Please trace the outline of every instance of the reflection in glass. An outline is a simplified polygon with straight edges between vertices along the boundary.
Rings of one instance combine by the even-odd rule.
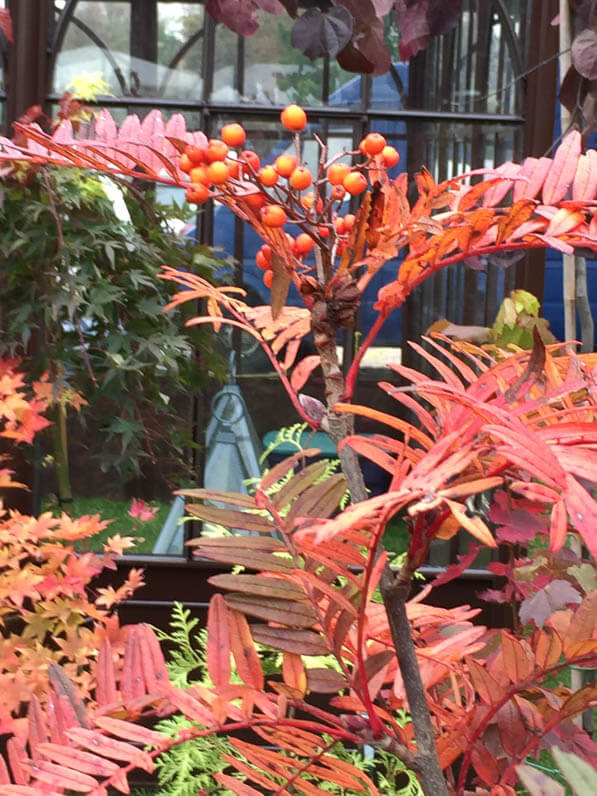
[[[76,77],[86,74],[101,74],[108,87],[107,91],[115,96],[178,97],[189,99],[202,99],[201,62],[202,58],[204,9],[195,3],[156,3],[157,44],[149,39],[155,35],[150,14],[140,16],[133,25],[131,17],[131,4],[127,2],[92,2],[83,0],[76,5],[73,16],[68,23],[61,50],[58,54],[53,78],[52,91],[62,93]]]

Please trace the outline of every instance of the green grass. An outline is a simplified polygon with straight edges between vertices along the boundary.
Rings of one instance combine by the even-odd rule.
[[[84,550],[101,551],[103,544],[109,536],[117,535],[135,537],[140,540],[134,548],[130,548],[126,553],[133,554],[147,554],[152,552],[155,542],[170,510],[170,504],[157,501],[149,501],[150,508],[158,507],[158,511],[152,520],[144,522],[133,518],[128,514],[131,504],[131,500],[113,500],[105,498],[89,497],[75,497],[72,508],[67,513],[76,518],[81,516],[99,514],[102,520],[111,520],[106,530],[90,539],[83,540],[77,545],[79,549]],[[59,511],[48,499],[42,507],[44,511],[51,510],[58,515]]]

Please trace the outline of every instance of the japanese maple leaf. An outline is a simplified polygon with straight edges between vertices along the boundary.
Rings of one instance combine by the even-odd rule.
[[[154,508],[149,506],[144,500],[133,498],[128,514],[133,518],[141,520],[143,522],[153,519],[158,510],[157,506]]]

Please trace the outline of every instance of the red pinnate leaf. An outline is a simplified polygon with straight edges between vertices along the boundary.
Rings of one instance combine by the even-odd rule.
[[[562,499],[553,504],[550,521],[550,550],[555,553],[562,548],[566,540],[568,529],[568,519],[565,501]]]
[[[262,791],[257,790],[238,779],[229,775],[219,773],[214,775],[215,779],[238,796],[262,796]]]
[[[136,626],[137,640],[141,660],[143,675],[148,694],[158,692],[163,684],[169,682],[169,677],[164,657],[158,640],[152,628],[147,623],[141,623]]]
[[[513,195],[514,203],[522,199],[533,199],[539,192],[545,180],[545,178],[551,166],[552,160],[547,157],[538,158],[528,157],[523,163],[518,175],[519,179],[515,183]]]
[[[32,759],[36,761],[42,757],[38,745],[48,740],[48,729],[38,696],[34,694],[30,701],[27,714],[28,722],[28,743]]]
[[[566,473],[566,485],[565,500],[571,523],[578,531],[583,539],[589,551],[594,558],[597,556],[597,503],[593,497],[571,474]]]
[[[132,764],[150,773],[153,773],[153,761],[147,752],[131,744],[108,737],[96,731],[78,727],[71,727],[66,733],[69,739],[76,744],[98,755]]]
[[[297,364],[292,373],[290,382],[292,387],[295,392],[299,392],[304,386],[314,369],[318,367],[320,363],[320,355],[310,355],[305,357]]]
[[[585,221],[584,213],[578,211],[574,212],[569,209],[564,207],[559,209],[553,216],[550,221],[545,234],[549,236],[553,236],[557,237],[563,235],[572,231]]]
[[[98,654],[96,669],[96,700],[99,707],[115,704],[118,700],[118,694],[116,686],[116,679],[112,648],[110,641],[107,637],[103,642]]]
[[[189,719],[208,727],[214,725],[214,717],[209,709],[203,705],[188,692],[174,686],[170,685],[163,690],[163,695]]]
[[[258,690],[263,690],[263,673],[260,660],[251,635],[249,625],[244,615],[236,610],[230,610],[228,616],[231,649],[238,673],[244,683]]]
[[[27,764],[34,778],[57,788],[65,788],[79,792],[89,792],[99,787],[98,781],[89,775],[81,773],[76,770],[52,763],[46,761],[38,762],[29,761]]]
[[[578,162],[581,152],[582,137],[579,131],[575,130],[570,132],[565,136],[557,150],[546,178],[543,187],[542,197],[545,204],[550,205],[557,203],[565,197],[574,179]]]
[[[589,150],[586,154],[581,155],[578,161],[576,172],[572,188],[572,199],[581,201],[594,199],[597,193],[597,151],[593,150]]]
[[[43,743],[39,745],[39,751],[43,756],[56,763],[78,771],[96,776],[110,777],[118,769],[118,765],[104,758],[89,752],[83,750],[63,747],[63,746],[51,743]]]
[[[535,594],[522,602],[520,608],[520,619],[523,624],[533,621],[538,628],[542,628],[545,623],[553,613],[571,603],[576,604],[581,602],[581,597],[569,582],[561,579],[555,579]]]
[[[106,716],[99,716],[95,718],[96,726],[119,738],[141,744],[145,746],[159,746],[168,741],[168,737],[161,733],[138,724]]]
[[[283,654],[282,673],[284,681],[289,687],[294,689],[302,695],[306,694],[307,684],[307,678],[304,666],[300,655],[289,653]]]
[[[27,760],[27,756],[24,743],[18,737],[14,736],[7,741],[7,748],[8,760],[12,773],[13,778],[16,784],[21,785],[27,785],[30,780],[30,776],[29,772],[25,766]]]
[[[209,603],[207,627],[208,632],[207,641],[207,666],[210,677],[215,686],[227,685],[230,681],[230,646],[228,609],[222,595],[216,593]]]

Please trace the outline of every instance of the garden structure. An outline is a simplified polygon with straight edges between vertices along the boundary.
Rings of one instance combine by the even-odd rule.
[[[445,792],[446,784],[437,778],[439,764],[448,768],[462,756],[460,768],[447,774],[447,783],[462,794],[473,768],[479,783],[501,783],[495,793],[513,793],[514,760],[524,761],[525,750],[534,750],[539,738],[594,701],[590,688],[572,704],[566,698],[555,715],[531,712],[536,704],[521,695],[534,681],[571,662],[583,666],[593,659],[592,632],[587,621],[568,629],[562,623],[555,634],[541,630],[549,616],[541,611],[528,593],[522,595],[525,621],[533,621],[537,631],[529,641],[515,641],[503,633],[500,654],[486,661],[485,675],[478,668],[477,631],[462,617],[456,633],[468,654],[465,671],[455,663],[451,675],[451,696],[432,690],[434,720],[444,743],[430,750],[429,719],[419,701],[420,687],[410,681],[414,653],[404,638],[405,602],[411,575],[426,559],[432,537],[454,538],[454,524],[461,525],[484,546],[496,545],[483,516],[488,509],[499,538],[528,533],[536,520],[548,532],[550,555],[562,549],[567,529],[577,530],[590,551],[594,553],[593,496],[586,489],[594,480],[590,475],[593,439],[590,358],[576,367],[563,350],[547,349],[536,333],[531,356],[523,353],[490,368],[483,378],[475,370],[485,371],[481,351],[470,347],[459,352],[466,360],[446,354],[458,377],[432,356],[417,349],[442,378],[436,381],[423,381],[408,368],[396,369],[415,384],[416,392],[435,407],[434,417],[396,388],[386,384],[388,395],[415,413],[430,437],[416,426],[367,407],[347,405],[353,399],[360,356],[394,309],[433,271],[449,274],[434,289],[445,300],[461,277],[465,286],[472,280],[442,267],[466,254],[499,254],[504,248],[539,248],[548,243],[569,251],[572,247],[594,248],[594,218],[591,209],[595,193],[594,155],[580,156],[580,138],[577,133],[565,139],[554,160],[527,158],[520,168],[510,163],[507,174],[492,171],[490,160],[507,161],[516,148],[516,113],[500,120],[512,125],[513,135],[494,132],[489,146],[481,133],[484,183],[459,188],[455,163],[475,169],[464,139],[463,160],[458,162],[458,138],[447,157],[438,153],[433,166],[436,176],[423,170],[417,178],[418,199],[407,200],[407,179],[396,178],[391,173],[402,146],[400,126],[390,147],[393,132],[351,135],[365,160],[342,177],[343,191],[360,196],[370,180],[373,191],[355,217],[344,213],[340,225],[315,195],[313,206],[295,201],[319,167],[334,188],[340,182],[324,151],[309,162],[308,150],[300,151],[300,134],[294,135],[297,155],[307,164],[284,173],[281,158],[290,158],[284,147],[276,159],[276,174],[288,177],[289,193],[281,205],[272,201],[272,194],[255,194],[255,185],[268,183],[247,155],[248,166],[225,165],[226,154],[215,139],[188,138],[184,125],[165,130],[170,152],[166,175],[160,175],[152,152],[159,148],[163,128],[156,128],[148,140],[148,126],[137,128],[136,138],[127,138],[129,126],[138,122],[125,119],[119,135],[109,114],[95,121],[95,137],[87,149],[64,128],[53,139],[25,123],[16,128],[22,136],[20,154],[4,143],[4,158],[17,157],[35,163],[71,164],[133,176],[121,155],[134,144],[139,175],[169,186],[185,185],[181,173],[191,173],[188,199],[202,205],[208,195],[198,172],[205,168],[219,201],[244,219],[269,243],[261,249],[271,288],[271,314],[267,318],[194,274],[166,270],[165,276],[186,288],[173,299],[173,307],[194,298],[207,299],[211,322],[217,327],[220,307],[231,313],[238,329],[259,335],[278,335],[288,345],[283,365],[272,360],[299,414],[315,428],[325,427],[341,450],[341,459],[349,490],[361,502],[321,525],[305,525],[305,516],[329,517],[344,491],[344,477],[327,476],[321,485],[319,463],[273,489],[302,455],[273,470],[252,499],[211,491],[187,492],[190,498],[208,498],[236,505],[240,511],[193,506],[196,518],[277,535],[295,559],[296,569],[274,554],[284,548],[256,544],[248,549],[262,550],[261,561],[239,552],[236,540],[194,543],[211,560],[232,564],[232,545],[247,567],[264,571],[267,577],[233,576],[234,586],[226,574],[212,581],[242,593],[216,598],[210,604],[208,666],[217,699],[213,701],[210,690],[194,691],[191,698],[169,683],[151,635],[141,627],[128,637],[122,671],[114,678],[109,648],[101,650],[96,701],[102,710],[116,715],[113,700],[124,699],[125,710],[131,716],[133,698],[141,711],[156,704],[159,712],[175,706],[189,718],[208,728],[193,735],[216,732],[228,714],[231,726],[260,728],[274,721],[275,733],[261,735],[292,754],[297,752],[282,730],[287,720],[308,744],[316,727],[347,743],[389,741],[388,750],[421,777],[426,794]],[[118,787],[124,784],[113,767],[100,762],[100,754],[126,754],[116,740],[105,741],[105,751],[87,757],[81,751],[64,751],[74,740],[85,747],[89,724],[61,675],[53,673],[55,694],[64,692],[76,715],[69,715],[65,701],[59,701],[58,713],[69,729],[50,729],[51,745],[40,715],[29,712],[29,745],[57,761],[59,770],[38,760],[32,766],[34,778],[61,786],[58,777],[71,771],[68,787],[89,790],[93,781],[76,772],[75,761],[85,761],[91,774],[106,776]],[[374,307],[379,315],[358,351],[345,344],[343,377],[336,361],[335,330],[352,327],[356,295],[391,257],[390,249],[404,234],[410,248],[395,281],[385,283]],[[279,777],[310,792],[329,764],[324,748],[289,776],[280,770],[289,760],[276,751],[266,764],[266,753],[242,747],[251,764],[267,774],[225,758],[254,783],[275,783]],[[377,546],[390,516],[408,507],[407,529],[411,532],[406,560],[397,576],[386,566]],[[257,667],[253,640],[284,650],[283,685],[273,690],[280,696],[258,696],[263,689],[262,670]],[[288,380],[303,335],[302,316],[283,306],[290,281],[299,289],[311,314],[317,358],[307,357],[296,365]],[[389,499],[383,496],[367,500],[350,449],[373,460],[392,475]],[[295,628],[314,627],[332,645],[341,670],[303,669],[300,657],[316,641]],[[381,592],[389,614],[389,627],[381,627],[379,639],[388,634],[399,654],[400,677],[395,658],[367,641],[373,641],[368,623],[380,620],[370,587],[381,574]],[[359,416],[388,423],[405,434],[403,443],[377,434],[372,440],[352,438],[352,422],[342,414],[352,408]],[[302,701],[306,691],[325,693],[348,685],[356,696],[334,702],[354,715],[339,719]],[[319,561],[317,543],[331,545],[339,533],[348,546],[334,548],[346,555],[350,547],[365,547],[365,558],[343,561],[357,566],[357,576],[347,567]],[[166,742],[147,731],[96,716],[94,726],[119,739],[161,745]],[[300,234],[289,250],[289,242],[279,230],[289,216],[315,241],[315,263],[302,265]],[[413,740],[383,706],[397,709],[403,681],[413,716],[418,751],[413,755],[407,745]],[[317,364],[322,364],[328,408],[313,401],[305,404],[296,396]],[[557,598],[561,608],[582,602],[579,612],[590,617],[593,591],[585,578],[579,579],[580,593],[564,589]],[[293,584],[298,599],[289,612],[272,613],[266,599],[279,595],[279,577]],[[498,261],[486,262],[486,293],[492,302],[509,286]],[[303,131],[305,138],[317,131],[309,128],[303,110],[294,104],[282,111],[282,125],[289,131]],[[23,748],[11,745],[10,760],[15,782],[28,786]],[[480,723],[474,725],[469,748],[458,746],[454,730],[464,731],[470,709]],[[316,719],[302,724],[294,715],[284,718],[288,698]],[[488,725],[497,721],[506,756],[491,747]],[[143,664],[144,687],[141,690],[128,678],[148,653],[147,664]],[[467,695],[471,685],[490,708],[486,713],[475,708]],[[424,670],[428,689],[449,675],[442,667],[434,674]],[[238,131],[243,144],[246,127],[221,126],[223,139],[232,139]],[[450,572],[461,576],[478,551],[474,548]],[[229,657],[231,652],[243,686],[230,686]],[[499,511],[524,513],[516,532]],[[228,774],[217,775],[220,782],[242,793],[258,792],[233,783]],[[447,721],[448,703],[464,711],[459,721]],[[550,431],[565,415],[581,425]],[[417,87],[417,65],[409,65],[408,87]],[[515,749],[504,735],[515,727],[521,747]],[[405,159],[411,163],[414,150],[406,129]],[[148,579],[159,585],[159,566],[149,565]],[[565,465],[549,467],[551,445]],[[327,127],[327,144],[334,135],[332,113],[322,126]],[[339,272],[333,279],[326,271],[340,255]],[[506,562],[491,569],[513,580]],[[498,205],[508,191],[513,190],[513,207]],[[466,24],[462,24],[451,43],[466,39]],[[247,626],[245,614],[271,623]],[[143,73],[135,70],[135,94],[143,84]],[[520,713],[520,719],[504,718],[512,704]],[[313,616],[299,607],[310,600],[317,610]],[[330,290],[337,291],[337,298],[319,292],[329,279]],[[345,766],[346,782],[355,783],[353,767]],[[150,765],[137,755],[126,767]],[[361,103],[367,103],[367,79],[362,79]],[[395,681],[393,693],[379,690],[389,679]],[[485,494],[489,507],[479,507],[474,497]],[[102,146],[111,148],[110,156],[93,144],[105,135]],[[497,694],[505,675],[510,683],[505,694]],[[250,196],[262,196],[262,209],[252,204]],[[533,461],[522,453],[540,446]],[[369,780],[356,789],[376,792]],[[505,62],[504,50],[498,47],[497,64]],[[433,215],[433,210],[449,206],[451,212]],[[242,695],[242,713],[232,703]],[[538,207],[534,197],[540,190],[543,204]],[[477,277],[474,280],[474,295],[481,293]],[[551,518],[545,516],[545,506],[553,505]],[[367,269],[356,281],[359,264]],[[277,148],[269,142],[266,158]],[[245,512],[258,507],[266,515]],[[327,102],[341,95],[327,92]],[[374,96],[374,81],[370,85],[369,99]],[[481,125],[489,119],[468,119]],[[556,635],[564,645],[553,647]]]

